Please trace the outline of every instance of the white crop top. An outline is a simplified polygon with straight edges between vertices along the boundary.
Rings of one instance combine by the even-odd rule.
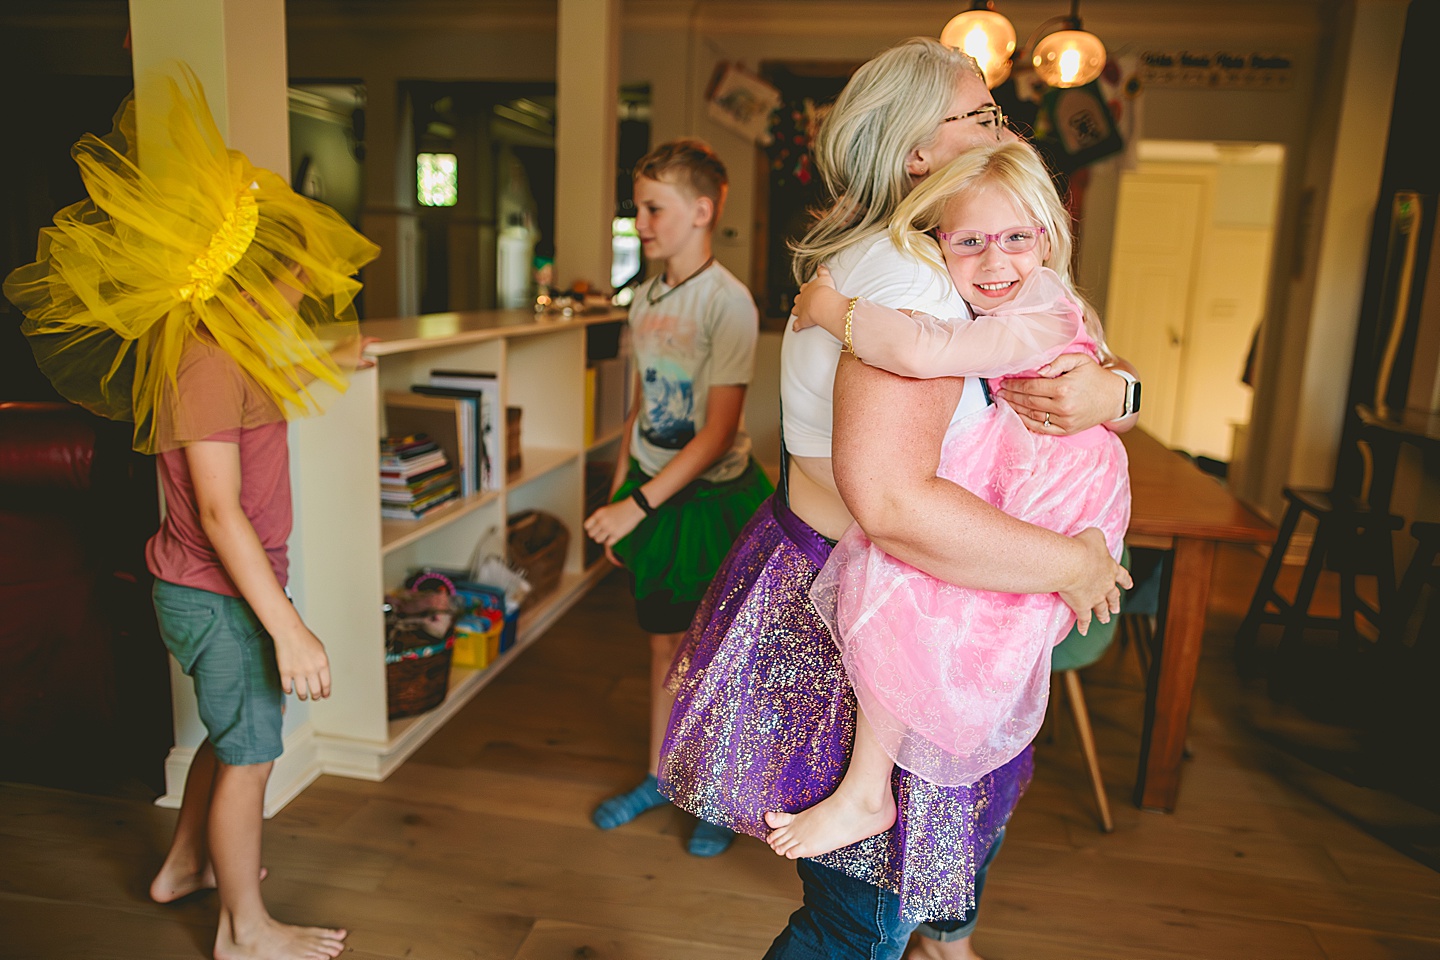
[[[948,274],[897,249],[885,231],[872,239],[847,248],[828,265],[838,290],[847,296],[860,296],[884,306],[920,310],[939,318],[970,318],[969,305],[959,296]],[[789,453],[804,457],[831,458],[834,378],[841,351],[841,342],[818,326],[797,333],[787,324],[782,343],[781,389],[784,443]],[[980,378],[967,378],[952,424],[987,405]]]

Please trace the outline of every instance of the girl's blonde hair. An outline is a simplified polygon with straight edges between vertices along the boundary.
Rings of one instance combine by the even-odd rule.
[[[1055,271],[1083,312],[1087,334],[1094,340],[1103,359],[1112,359],[1097,313],[1075,288],[1071,268],[1073,244],[1070,215],[1060,200],[1053,181],[1042,159],[1029,144],[1019,141],[973,147],[929,177],[901,202],[889,226],[895,246],[944,270],[944,258],[931,232],[938,227],[949,203],[989,190],[1001,192],[1031,224],[1044,227],[1048,250],[1042,264]]]
[[[933,141],[952,101],[958,77],[969,71],[983,82],[983,75],[973,58],[932,38],[918,36],[897,44],[860,67],[847,84],[818,131],[813,150],[816,167],[835,202],[823,209],[803,240],[791,244],[796,281],[808,280],[819,266],[844,249],[881,231],[913,185],[905,163],[911,151]]]

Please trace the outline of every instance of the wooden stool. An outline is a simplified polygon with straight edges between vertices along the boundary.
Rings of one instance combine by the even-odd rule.
[[[1432,599],[1432,608],[1412,632],[1410,622],[1419,608],[1422,591],[1428,586],[1436,595],[1440,595],[1440,523],[1416,521],[1411,524],[1410,533],[1418,541],[1415,551],[1396,592],[1392,611],[1388,617],[1387,642],[1394,644],[1404,644],[1408,635],[1413,634],[1416,642],[1423,636],[1430,636],[1433,642],[1435,635],[1432,628],[1427,626],[1427,622],[1440,616],[1440,604]]]
[[[1371,508],[1367,501],[1326,490],[1287,488],[1282,492],[1290,503],[1246,616],[1236,634],[1236,655],[1243,669],[1252,658],[1259,626],[1276,623],[1284,627],[1271,677],[1272,693],[1278,694],[1286,681],[1277,667],[1298,650],[1305,628],[1331,629],[1354,649],[1360,649],[1357,617],[1362,616],[1378,629],[1395,593],[1392,533],[1404,524],[1400,516]],[[1288,600],[1279,594],[1275,585],[1289,542],[1302,516],[1308,513],[1316,518],[1317,528],[1295,596]],[[1327,567],[1340,573],[1340,617],[1312,616],[1309,611],[1319,575]],[[1378,586],[1378,602],[1374,607],[1357,595],[1356,576],[1375,575]]]

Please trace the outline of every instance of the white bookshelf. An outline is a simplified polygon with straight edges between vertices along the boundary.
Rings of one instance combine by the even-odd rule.
[[[362,323],[362,331],[381,340],[370,351],[378,365],[357,375],[321,418],[293,423],[291,434],[295,529],[291,539],[291,590],[307,623],[325,643],[331,661],[333,692],[328,700],[306,703],[289,700],[285,755],[277,763],[267,795],[267,813],[274,813],[322,772],[377,781],[384,778],[531,644],[611,568],[603,559],[586,567],[582,561],[585,464],[618,434],[585,444],[586,330],[596,324],[624,322],[624,310],[564,318],[513,310],[446,314]],[[453,668],[445,702],[422,715],[392,721],[387,718],[382,602],[384,594],[421,566],[466,567],[483,537],[492,551],[503,551],[506,517],[530,507],[559,516],[571,534],[560,587],[521,612],[515,646],[483,670]],[[484,371],[498,374],[502,406],[521,406],[522,468],[498,490],[484,491],[443,506],[415,521],[381,520],[379,513],[378,443],[386,430],[383,395],[427,382],[432,369]],[[172,750],[162,805],[178,805],[193,746]],[[193,711],[177,696],[177,710]]]

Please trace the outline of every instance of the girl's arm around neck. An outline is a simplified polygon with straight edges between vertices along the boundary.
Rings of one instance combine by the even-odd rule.
[[[854,353],[864,362],[901,376],[924,379],[974,376],[992,378],[1032,369],[1053,360],[1074,340],[1083,322],[1077,307],[1058,299],[1062,288],[1057,280],[1045,286],[1033,310],[1024,309],[1001,316],[956,317],[940,320],[930,314],[888,307],[869,299],[857,299],[852,312],[849,298],[837,291],[824,267],[817,279],[804,285],[795,305],[796,330],[818,325],[844,344],[846,334],[845,313],[851,312],[850,338]]]

